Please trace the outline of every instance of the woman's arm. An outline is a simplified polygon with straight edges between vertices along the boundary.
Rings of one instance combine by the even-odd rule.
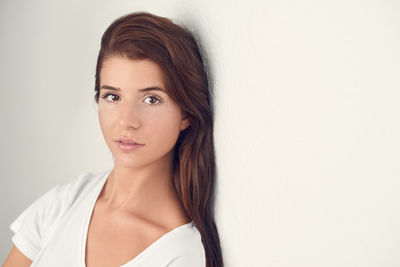
[[[32,260],[31,260],[18,250],[18,249],[14,244],[7,258],[3,264],[2,267],[28,267],[32,264]]]

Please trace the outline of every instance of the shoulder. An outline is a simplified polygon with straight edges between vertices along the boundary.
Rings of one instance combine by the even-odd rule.
[[[67,202],[71,205],[82,197],[86,196],[90,192],[96,189],[99,184],[104,181],[107,177],[106,176],[112,171],[110,169],[105,171],[89,172],[91,171],[82,172],[79,176],[72,180],[66,183],[57,186],[58,188],[58,193],[61,198],[60,200],[63,200]]]
[[[86,171],[81,173],[75,178],[64,183],[58,184],[49,190],[37,199],[31,206],[36,206],[38,212],[43,212],[47,216],[42,216],[49,220],[52,220],[47,222],[50,223],[67,211],[78,201],[89,192],[94,190],[106,172],[94,172]]]
[[[168,245],[174,250],[174,256],[169,262],[167,266],[172,267],[181,267],[185,266],[200,267],[205,267],[205,255],[204,246],[203,246],[200,233],[197,228],[192,221],[190,224],[184,225],[182,229],[178,228],[176,232],[173,235]]]
[[[145,262],[150,265],[152,264],[156,266],[181,267],[187,266],[196,267],[205,267],[205,253],[200,234],[194,223],[192,222],[181,226],[172,230],[160,238],[159,242],[156,242],[157,245],[152,252],[158,255],[155,257],[149,257],[151,262]],[[157,262],[152,262],[153,259],[157,259]]]
[[[14,233],[12,240],[19,250],[29,258],[33,260],[43,246],[49,231],[57,222],[73,205],[83,194],[95,186],[96,182],[100,182],[101,176],[107,172],[83,172],[77,177],[63,184],[58,184],[47,191],[39,197],[19,214],[9,226]]]
[[[169,235],[168,240],[168,246],[172,249],[176,251],[180,254],[185,254],[188,252],[202,252],[203,248],[201,237],[200,233],[194,223],[193,221],[189,223],[181,226],[174,229],[167,234]]]
[[[86,171],[81,173],[75,178],[67,182],[57,185],[48,191],[37,200],[36,199],[38,211],[43,213],[43,218],[47,220],[44,222],[43,227],[48,228],[70,209],[73,209],[76,203],[81,201],[86,196],[93,192],[102,180],[109,170],[101,172],[94,172]]]

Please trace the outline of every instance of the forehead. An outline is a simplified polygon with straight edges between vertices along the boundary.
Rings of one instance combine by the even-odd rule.
[[[153,86],[165,88],[164,74],[160,66],[154,62],[148,59],[130,59],[123,56],[116,55],[106,58],[103,62],[100,72],[100,85],[106,84],[123,89],[136,89]]]

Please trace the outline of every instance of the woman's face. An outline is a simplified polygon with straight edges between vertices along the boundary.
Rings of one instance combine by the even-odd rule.
[[[135,168],[172,159],[173,148],[178,138],[180,131],[188,127],[188,120],[184,118],[180,108],[167,94],[161,68],[154,62],[146,59],[140,60],[133,60],[119,56],[112,56],[104,61],[100,73],[100,92],[98,106],[99,122],[106,142],[114,157],[115,164],[127,168]],[[118,139],[125,138],[143,145],[129,151],[120,148]]]

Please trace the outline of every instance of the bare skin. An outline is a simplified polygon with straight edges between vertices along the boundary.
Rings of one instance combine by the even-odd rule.
[[[86,267],[96,266],[100,267],[119,266],[126,263],[134,258],[163,235],[173,229],[190,221],[183,210],[174,193],[163,190],[160,185],[160,190],[155,189],[154,194],[154,199],[148,198],[145,205],[138,206],[136,210],[129,210],[110,208],[105,191],[109,185],[106,184],[95,206],[90,223],[88,233],[86,248]],[[157,188],[160,184],[154,184]],[[160,193],[155,197],[157,191]]]
[[[106,142],[114,158],[114,167],[96,201],[89,225],[86,245],[85,258],[86,267],[113,267],[123,265],[134,258],[163,235],[175,228],[191,221],[188,217],[174,192],[172,181],[173,150],[180,132],[189,126],[189,122],[183,115],[179,107],[166,93],[162,70],[155,63],[148,60],[132,60],[118,56],[113,56],[106,60],[103,64],[100,76],[101,94],[98,106],[99,122]],[[32,262],[17,249],[13,247],[3,267],[22,267],[29,266]],[[144,145],[137,149],[129,152],[121,150],[116,141],[119,137],[124,137]],[[159,88],[154,90],[148,88]]]
[[[190,221],[173,190],[172,178],[173,150],[180,132],[189,126],[189,122],[184,116],[178,105],[167,95],[162,71],[158,65],[148,60],[133,60],[118,56],[113,56],[104,62],[101,70],[100,81],[101,92],[98,108],[99,121],[106,142],[114,157],[114,168],[97,201],[89,226],[86,250],[86,267],[103,267],[123,265],[134,258],[147,247],[167,232]],[[128,152],[121,150],[115,140],[122,135],[144,145],[136,150]],[[160,90],[142,91],[146,88],[159,88]]]
[[[2,267],[28,267],[32,264],[32,260],[31,260],[23,254],[20,251],[15,245],[13,245],[9,254],[7,258],[3,264]]]
[[[165,196],[159,196],[158,201],[149,201],[147,205],[143,205],[135,211],[111,208],[107,202],[107,198],[106,193],[109,189],[110,185],[109,181],[107,181],[95,205],[89,226],[87,238],[85,263],[87,267],[102,267],[121,266],[134,258],[163,235],[173,229],[190,221],[173,192],[165,190],[159,192]],[[32,261],[19,251],[14,244],[2,267],[27,267],[31,265]]]

